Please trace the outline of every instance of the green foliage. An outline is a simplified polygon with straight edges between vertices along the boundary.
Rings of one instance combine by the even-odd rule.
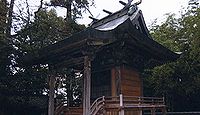
[[[160,25],[153,25],[150,31],[152,36],[156,41],[160,43],[164,46],[168,48],[173,51],[179,51],[180,47],[178,42],[177,42],[179,38],[179,32],[178,34],[179,25],[179,21],[178,23],[179,19],[178,21],[175,17],[174,18],[175,14],[168,14],[168,18],[167,18],[166,22]]]
[[[11,64],[10,56],[11,57],[10,53],[14,52],[13,51],[12,46],[10,45],[5,33],[6,29],[7,9],[6,2],[4,1],[0,1],[0,15],[1,13],[0,20],[0,82],[1,80],[0,85],[0,90],[4,90],[7,86],[3,84],[6,80],[6,77],[11,73],[10,70],[9,66],[7,66]]]
[[[26,26],[19,32],[19,36],[16,37],[16,40],[15,45],[18,49],[18,56],[19,60],[23,55],[28,53],[37,55],[38,50],[47,46],[55,43],[61,40],[66,38],[76,32],[82,31],[85,27],[86,26],[76,24],[74,21],[70,20],[65,20],[61,17],[58,17],[55,11],[56,10],[45,11],[47,10],[42,10],[37,13],[35,20],[30,24]],[[49,67],[44,65],[43,66],[39,65],[33,66],[35,67],[28,68],[25,66],[19,61],[18,64],[22,66],[18,67],[23,71],[18,71],[17,73],[20,77],[25,83],[22,83],[21,87],[19,88],[21,89],[25,88],[25,92],[28,92],[30,90],[29,94],[34,95],[41,95],[45,90],[47,94],[48,92],[48,88],[47,84],[48,80],[47,78],[52,73],[49,73]],[[56,70],[52,70],[50,71],[55,71],[57,75],[61,77],[64,84],[67,84],[61,88],[63,89],[64,87],[66,95],[65,96],[61,98],[63,99],[67,98],[70,103],[70,105],[75,106],[79,103],[73,105],[74,101],[80,99],[80,97],[81,96],[77,97],[80,93],[76,93],[78,92],[72,87],[69,88],[68,86],[75,85],[74,83],[78,82],[77,80],[71,83],[71,81],[75,80],[75,76],[74,74],[69,72],[70,71],[65,71],[61,72]],[[75,99],[74,100],[74,96],[78,98]],[[57,85],[56,89],[59,88]],[[30,85],[29,87],[27,86]]]
[[[56,6],[58,6],[63,7],[67,9],[67,13],[66,18],[70,18],[74,20],[78,18],[82,17],[83,10],[84,11],[89,11],[89,6],[95,5],[94,4],[94,0],[50,0],[51,4],[51,5]]]
[[[5,39],[5,30],[6,28],[5,29],[6,25],[6,20],[7,16],[6,18],[7,12],[7,7],[5,2],[4,1],[0,1],[0,39],[2,43],[3,39]]]
[[[195,10],[189,11],[185,14],[183,14],[180,18],[176,19],[173,15],[169,15],[168,19],[161,25],[154,26],[151,32],[156,41],[157,41],[170,49],[174,51],[182,52],[181,56],[177,61],[166,64],[155,68],[151,70],[146,70],[144,73],[145,76],[149,76],[144,79],[145,95],[164,96],[166,99],[168,107],[172,111],[192,111],[199,110],[200,98],[200,58],[200,37],[199,39],[200,33],[200,9],[198,8]]]
[[[78,25],[73,21],[66,21],[61,17],[57,17],[55,10],[45,11],[47,10],[42,10],[37,14],[36,19],[32,23],[28,25],[18,33],[20,33],[20,36],[17,36],[17,40],[15,44],[17,45],[23,45],[23,46],[21,46],[22,50],[27,48],[29,50],[34,50],[34,49],[38,50],[38,49],[49,45],[57,42],[65,38],[73,33],[77,32],[83,29],[85,27],[81,25],[80,26]],[[24,46],[25,44],[26,48],[24,48]]]
[[[21,60],[25,54],[34,53],[36,56],[38,50],[66,38],[72,34],[80,31],[86,27],[82,25],[79,25],[73,21],[69,20],[65,21],[62,17],[58,17],[54,9],[49,11],[43,9],[38,12],[35,16],[34,20],[29,23],[25,21],[23,25],[19,31],[17,31],[16,35],[12,36],[12,39],[7,40],[4,28],[6,29],[6,21],[1,18],[0,23],[0,29],[1,27],[0,34],[0,68],[0,103],[2,103],[0,107],[0,114],[15,114],[17,113],[21,115],[26,114],[37,114],[46,113],[48,96],[43,94],[48,92],[48,83],[49,70],[48,66],[44,65],[38,65],[31,67],[25,66]],[[5,10],[6,10],[5,5],[0,2],[0,8],[2,8],[1,13]],[[0,15],[6,18],[7,11],[5,11],[5,15]]]

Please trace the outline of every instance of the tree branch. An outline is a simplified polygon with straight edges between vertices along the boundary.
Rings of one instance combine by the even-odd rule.
[[[40,5],[38,9],[36,9],[38,10],[34,12],[35,16],[37,16],[37,14],[42,8],[43,4],[43,0],[40,0]]]

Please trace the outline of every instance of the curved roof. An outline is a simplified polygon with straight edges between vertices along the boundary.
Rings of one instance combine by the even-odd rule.
[[[38,56],[28,56],[24,58],[27,65],[42,64],[46,64],[46,63],[55,65],[59,65],[61,62],[63,66],[69,66],[78,64],[83,62],[83,56],[87,54],[84,52],[91,52],[94,54],[98,52],[108,46],[117,43],[124,43],[127,47],[143,51],[144,55],[148,54],[150,60],[151,59],[163,62],[172,61],[178,58],[178,54],[175,53],[166,48],[153,40],[150,35],[145,24],[143,16],[141,10],[137,10],[137,6],[133,5],[132,6],[123,8],[122,10],[116,12],[105,17],[100,20],[96,20],[92,22],[88,28],[65,39],[54,44],[39,50],[38,52]]]

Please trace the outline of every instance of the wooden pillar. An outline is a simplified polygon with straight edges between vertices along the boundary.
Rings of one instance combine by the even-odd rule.
[[[84,84],[83,99],[83,115],[90,115],[90,99],[91,91],[90,93],[91,85],[91,58],[90,60],[89,56],[85,56],[84,59],[84,82],[83,86]]]
[[[49,78],[49,100],[48,111],[48,115],[54,115],[54,94],[55,82],[55,78],[52,74]]]

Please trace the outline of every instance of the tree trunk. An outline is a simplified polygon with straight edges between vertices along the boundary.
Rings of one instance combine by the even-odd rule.
[[[5,29],[6,25],[7,13],[7,8],[6,4],[7,4],[6,0],[2,0],[1,2],[0,0],[0,6],[1,4],[0,8],[1,12],[0,21],[0,29],[1,39],[4,35],[5,38],[4,34],[5,34],[6,27]]]
[[[71,10],[72,1],[70,0],[68,0],[66,7],[67,9],[66,19],[69,20],[73,19],[72,18],[72,8]]]
[[[15,0],[11,0],[8,12],[7,25],[6,31],[6,35],[8,39],[11,37],[11,33],[12,23],[13,12],[14,4]]]

